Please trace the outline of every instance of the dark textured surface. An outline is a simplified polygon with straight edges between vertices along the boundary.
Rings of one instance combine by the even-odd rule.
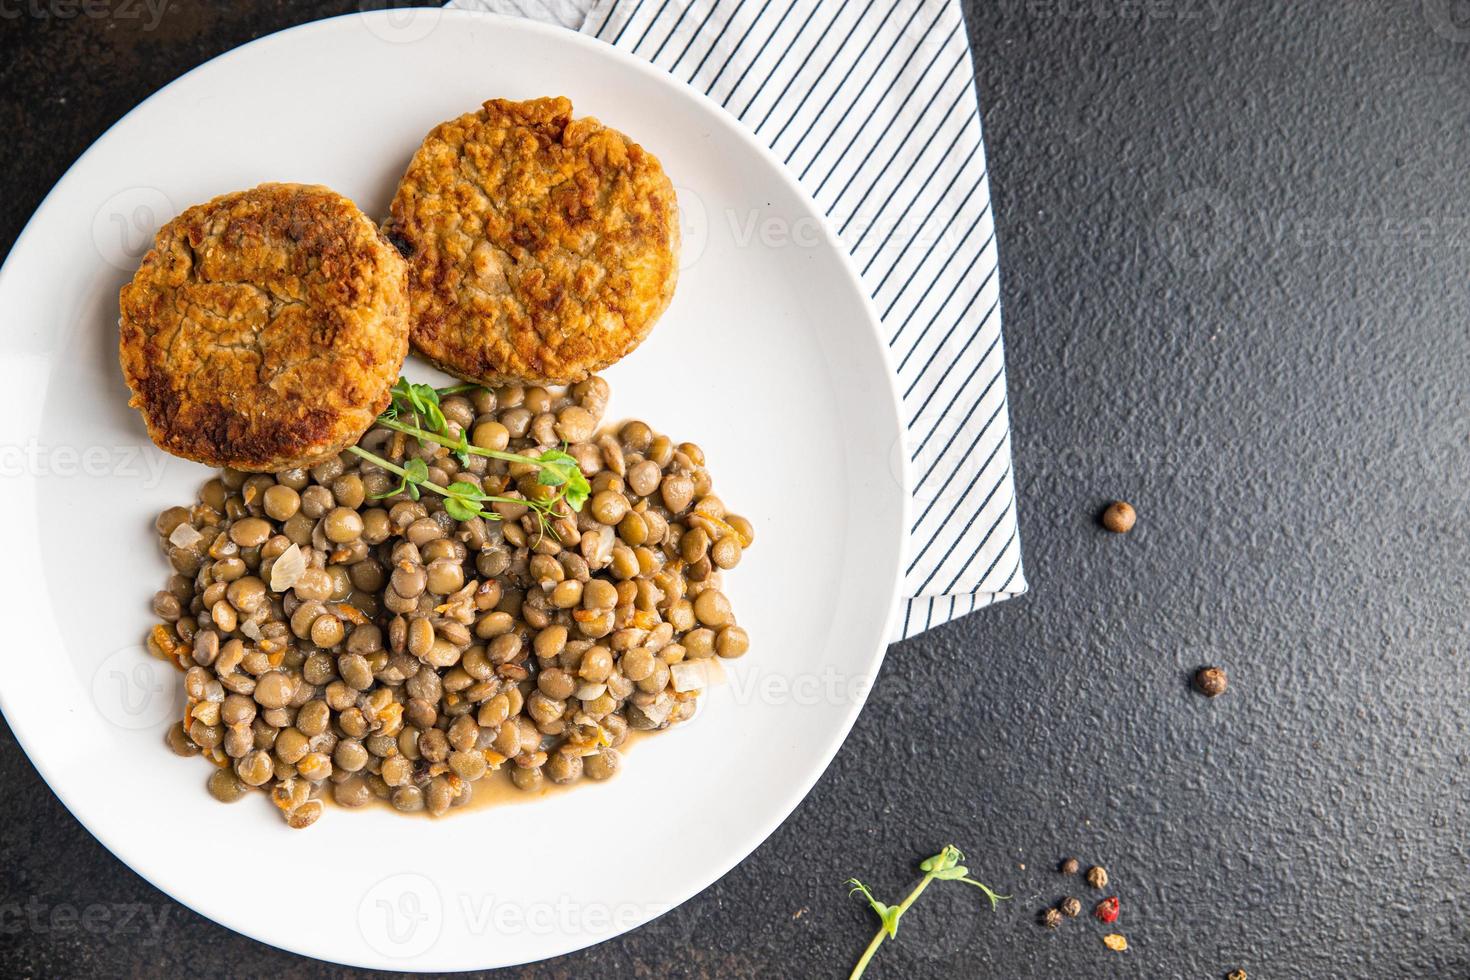
[[[852,873],[895,899],[914,877],[910,863],[949,839],[966,848],[976,874],[1017,896],[991,915],[970,888],[935,887],[880,955],[869,977],[1215,977],[1242,966],[1253,977],[1469,977],[1470,660],[1466,660],[1470,341],[1470,170],[1470,12],[1451,1],[1257,4],[1200,0],[1016,0],[969,5],[1000,233],[1020,509],[1031,594],[895,647],[852,737],[810,797],[752,857],[696,899],[632,936],[518,972],[522,977],[843,975],[871,933],[870,915],[840,885]],[[0,976],[245,975],[328,976],[342,971],[254,944],[176,906],[113,859],[62,808],[0,730]],[[0,24],[0,130],[7,135],[0,201],[0,249],[7,249],[46,190],[107,125],[172,76],[253,36],[352,7],[349,3],[279,2],[230,7],[173,0],[160,20],[41,16],[68,4],[6,5]],[[1049,870],[1066,853],[1109,866],[1132,950],[1110,953],[1085,917],[1049,934],[1034,923],[1043,903],[1086,890]],[[1099,531],[1094,516],[1112,495],[1137,505],[1139,528],[1123,539]],[[1209,702],[1187,688],[1193,667],[1209,661],[1228,667],[1230,692]]]

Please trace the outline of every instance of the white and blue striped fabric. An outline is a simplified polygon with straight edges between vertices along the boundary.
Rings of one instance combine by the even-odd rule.
[[[720,103],[774,150],[833,221],[877,304],[903,400],[916,483],[903,608],[893,640],[901,639],[1025,591],[1013,485],[999,299],[998,260],[982,134],[966,27],[956,0],[456,0],[452,5],[528,17],[589,34],[652,62]]]

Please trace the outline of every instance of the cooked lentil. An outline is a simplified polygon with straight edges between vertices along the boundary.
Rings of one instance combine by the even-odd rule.
[[[262,788],[294,829],[315,823],[327,798],[349,809],[380,801],[401,812],[439,815],[468,801],[476,782],[502,772],[522,791],[615,775],[630,731],[664,730],[694,715],[699,690],[677,691],[670,667],[687,659],[741,657],[750,646],[722,588],[722,572],[735,567],[754,540],[753,525],[714,496],[702,448],[672,441],[638,420],[598,433],[609,387],[596,376],[565,390],[510,387],[447,397],[442,405],[452,435],[468,432],[472,445],[533,455],[566,442],[593,491],[580,514],[559,503],[548,534],[525,505],[496,504],[499,521],[451,519],[436,494],[391,494],[397,478],[352,454],[270,476],[225,471],[202,487],[196,506],[166,509],[154,524],[174,574],[151,603],[161,622],[149,635],[149,650],[185,669],[185,717],[168,731],[167,744],[180,755],[204,754],[216,765],[207,790],[226,803]],[[439,485],[464,480],[503,497],[550,499],[531,468],[473,455],[463,464],[447,450],[378,426],[362,437],[361,447],[395,463],[419,457]]]

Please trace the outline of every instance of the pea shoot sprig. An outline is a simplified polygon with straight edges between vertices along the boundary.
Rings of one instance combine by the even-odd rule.
[[[374,495],[374,500],[406,493],[413,501],[421,498],[421,488],[445,497],[445,510],[457,521],[466,521],[478,516],[487,520],[499,520],[501,516],[487,506],[498,502],[516,505],[525,505],[542,513],[549,503],[489,494],[469,482],[457,481],[443,487],[429,480],[428,467],[424,460],[415,457],[407,460],[400,466],[359,447],[351,447],[351,452],[400,477],[400,484],[388,492]]]
[[[992,889],[968,876],[970,870],[963,865],[964,854],[953,845],[946,845],[939,853],[924,860],[919,867],[925,874],[916,887],[897,905],[890,906],[876,899],[865,885],[856,878],[849,879],[850,893],[860,893],[880,919],[880,927],[850,975],[849,980],[857,980],[862,976],[878,949],[887,938],[896,938],[900,918],[914,903],[929,885],[934,880],[959,881],[979,888],[989,900],[992,908],[1010,896],[997,895]]]
[[[407,459],[401,466],[357,446],[350,451],[400,477],[399,485],[374,499],[404,494],[417,501],[423,489],[445,497],[445,510],[456,520],[465,521],[477,516],[489,520],[501,519],[489,505],[504,503],[525,506],[533,510],[544,529],[558,502],[564,500],[573,511],[580,511],[590,494],[590,487],[575,458],[562,449],[548,450],[535,457],[471,445],[465,432],[452,436],[440,401],[441,397],[473,390],[479,386],[468,384],[439,389],[402,378],[392,387],[392,402],[376,423],[424,442],[446,446],[463,466],[473,454],[536,468],[538,485],[559,489],[547,500],[524,499],[488,494],[468,481],[456,481],[445,487],[430,481],[427,463],[418,457]],[[407,414],[419,425],[402,420]]]

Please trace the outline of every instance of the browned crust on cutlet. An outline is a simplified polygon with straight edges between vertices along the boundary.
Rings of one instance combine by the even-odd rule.
[[[656,158],[627,137],[592,118],[572,119],[572,105],[565,97],[520,101],[490,100],[478,111],[437,126],[416,152],[393,201],[388,234],[410,260],[413,346],[447,372],[483,383],[572,383],[619,360],[644,340],[672,298],[678,273],[678,209],[674,190]]]
[[[267,184],[190,208],[162,228],[132,281],[120,291],[120,361],[132,395],[130,405],[142,413],[152,440],[167,452],[211,465],[266,472],[321,463],[355,442],[387,405],[408,346],[407,269],[401,257],[351,201],[322,186]]]

